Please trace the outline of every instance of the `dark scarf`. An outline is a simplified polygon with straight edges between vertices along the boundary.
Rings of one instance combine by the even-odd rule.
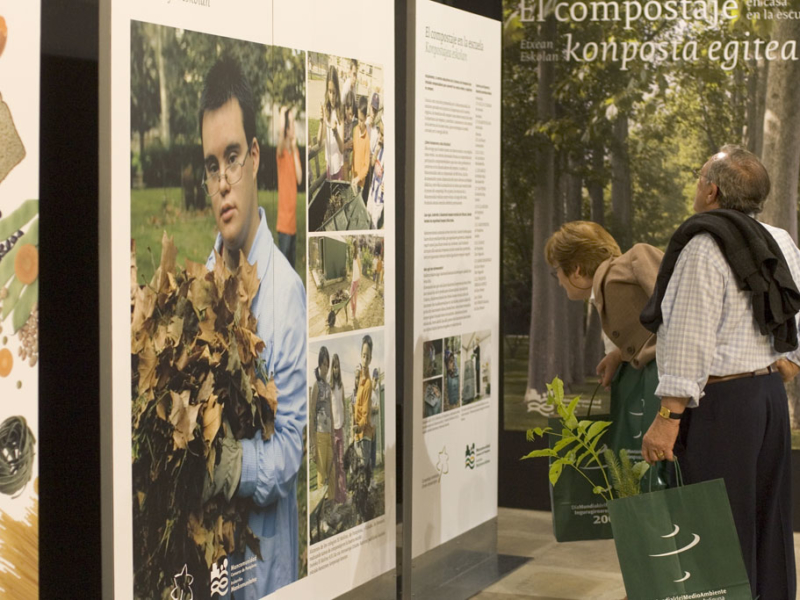
[[[800,308],[800,294],[778,243],[764,227],[754,219],[739,211],[727,209],[716,209],[689,217],[678,229],[671,238],[659,270],[654,292],[640,316],[641,325],[655,334],[663,320],[661,305],[670,279],[681,251],[693,236],[700,233],[708,233],[714,238],[733,272],[738,288],[751,292],[754,316],[762,334],[773,336],[773,344],[776,352],[788,352],[798,348],[797,324],[794,317]]]

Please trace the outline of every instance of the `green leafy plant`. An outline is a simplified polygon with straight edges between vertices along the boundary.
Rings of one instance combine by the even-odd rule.
[[[560,439],[551,447],[532,451],[521,459],[544,457],[552,458],[549,470],[549,481],[555,486],[565,467],[572,467],[592,485],[594,493],[602,496],[604,500],[636,495],[640,492],[640,481],[649,466],[645,461],[633,465],[625,450],[620,450],[619,461],[612,451],[598,444],[612,423],[608,421],[579,420],[575,413],[581,396],[577,396],[565,403],[563,382],[556,376],[551,383],[547,385],[547,404],[555,407],[561,426],[561,433],[550,427],[528,429],[527,434],[527,441],[533,441],[538,437],[552,436]],[[595,484],[583,471],[593,465],[600,468],[606,486]]]
[[[633,464],[629,457],[626,449],[619,449],[619,459],[610,448],[606,448],[603,453],[604,458],[611,480],[614,489],[617,493],[616,497],[621,498],[638,495],[640,492],[641,479],[649,468],[648,463],[641,461]]]

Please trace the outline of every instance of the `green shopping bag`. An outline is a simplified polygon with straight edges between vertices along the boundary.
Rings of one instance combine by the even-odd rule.
[[[605,442],[616,451],[623,448],[627,450],[632,461],[642,460],[641,449],[642,438],[652,423],[660,407],[660,398],[654,394],[658,384],[658,374],[656,361],[652,361],[641,369],[636,369],[627,363],[622,363],[616,373],[611,386],[611,401],[610,414],[606,418],[613,423],[608,432]],[[658,474],[664,479],[664,472]]]
[[[602,446],[611,448],[617,456],[620,449],[626,449],[633,462],[641,459],[641,439],[654,418],[661,401],[654,394],[658,381],[656,365],[653,361],[642,370],[638,370],[625,363],[620,366],[612,382],[611,413],[602,415],[591,415],[594,393],[588,411],[589,416],[580,418],[584,420],[613,422],[602,438]],[[571,467],[563,470],[556,486],[550,485],[550,495],[554,535],[558,542],[609,539],[613,537],[607,506],[604,499],[592,491],[595,486],[606,487],[606,482],[599,466],[592,464],[581,468],[586,478]],[[659,467],[648,470],[641,483],[652,489],[663,489],[666,484],[665,463],[659,463]],[[562,426],[558,418],[551,418],[547,425],[559,432]],[[549,440],[552,449],[559,438],[551,436]],[[551,457],[550,464],[557,460]]]
[[[752,600],[751,591],[723,479],[683,486],[676,461],[677,487],[609,501],[608,506],[617,553],[627,594],[631,600],[663,600],[686,597],[701,597],[705,600]]]
[[[559,542],[608,539],[613,537],[606,503],[603,497],[593,492],[595,486],[605,487],[606,483],[600,467],[592,463],[588,466],[583,466],[582,471],[586,477],[571,467],[564,468],[555,486],[550,483],[550,495],[554,537]],[[561,424],[558,418],[551,418],[547,424],[556,431],[561,431]],[[608,415],[583,417],[582,420],[599,421],[608,420]],[[552,449],[558,439],[551,436],[548,440]],[[550,466],[556,460],[552,456],[549,460]]]

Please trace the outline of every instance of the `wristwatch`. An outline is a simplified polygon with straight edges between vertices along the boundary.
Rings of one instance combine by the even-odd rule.
[[[664,406],[661,406],[658,412],[658,415],[663,418],[667,419],[680,420],[683,416],[684,413],[674,413]]]

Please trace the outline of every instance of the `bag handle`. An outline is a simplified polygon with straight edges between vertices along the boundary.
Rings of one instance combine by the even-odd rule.
[[[683,480],[682,475],[677,457],[674,457],[673,463],[675,467],[676,477],[676,481],[677,487],[682,487],[685,485]],[[652,492],[652,475],[651,469],[648,469],[648,493]]]
[[[598,390],[602,382],[603,381],[600,381],[595,388],[591,398],[587,413],[587,417],[590,417],[594,400]]]

